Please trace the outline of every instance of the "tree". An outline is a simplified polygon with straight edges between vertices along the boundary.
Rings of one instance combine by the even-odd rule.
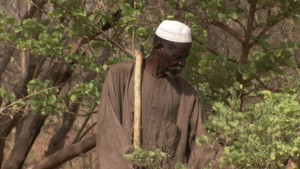
[[[299,103],[296,80],[299,76],[297,68],[297,55],[295,55],[299,49],[299,37],[293,37],[280,33],[290,32],[296,27],[299,20],[299,1],[240,1],[196,1],[190,5],[200,8],[192,10],[187,7],[189,19],[195,21],[202,21],[202,30],[208,32],[208,43],[203,43],[202,36],[198,36],[200,40],[194,39],[200,46],[205,46],[209,53],[199,63],[200,76],[197,80],[201,79],[199,87],[200,93],[206,101],[207,105],[212,105],[214,115],[210,116],[207,123],[208,128],[215,140],[224,146],[224,156],[222,160],[223,165],[234,165],[238,168],[279,168],[284,166],[290,158],[295,162],[299,161],[299,155],[295,152],[299,152],[298,140],[299,136],[298,129],[288,125],[290,120],[295,122],[297,127],[300,123],[296,107],[286,103]],[[264,89],[272,93],[282,93],[280,94],[271,94],[268,99],[263,99],[260,94]],[[215,41],[228,41],[231,47],[227,47],[224,43]],[[220,44],[221,50],[211,45]],[[224,34],[218,33],[214,30],[222,30]],[[269,128],[276,128],[276,132],[272,132]],[[289,111],[292,106],[296,111]],[[199,30],[200,23],[195,25]],[[281,151],[280,146],[286,147]],[[224,39],[218,36],[224,35]],[[292,134],[286,137],[287,133]],[[198,11],[203,11],[200,15]],[[288,116],[283,115],[288,112]],[[274,119],[269,121],[265,119]]]
[[[1,1],[0,14],[0,44],[1,49],[0,62],[0,166],[11,169],[20,168],[25,165],[35,165],[39,168],[43,168],[42,164],[53,162],[51,167],[55,167],[63,162],[51,161],[53,155],[62,152],[66,153],[66,161],[91,149],[95,144],[93,129],[96,123],[94,110],[98,103],[102,84],[106,70],[111,64],[124,60],[129,60],[134,43],[138,41],[144,46],[146,57],[151,47],[151,39],[154,29],[162,19],[177,19],[191,25],[193,33],[193,47],[184,76],[196,86],[206,108],[213,117],[218,117],[217,109],[211,111],[211,107],[217,103],[221,102],[234,108],[238,107],[237,112],[245,112],[249,105],[261,97],[251,97],[261,90],[269,90],[273,92],[288,92],[278,87],[274,88],[274,83],[286,82],[283,86],[292,86],[297,83],[288,80],[286,73],[293,75],[297,74],[299,39],[299,22],[300,2],[293,0],[265,0],[261,1],[233,0],[206,0],[202,1],[190,0],[151,0],[147,1],[137,0],[120,1],[114,0],[35,0],[27,1]],[[44,154],[43,161],[37,164],[25,161],[37,138],[48,130],[53,132]],[[226,141],[219,139],[223,136],[217,134],[220,127],[209,125],[211,132],[225,146]],[[74,146],[83,144],[86,149],[81,149],[76,155],[72,154],[68,146]],[[14,144],[11,149],[6,148],[8,141],[5,137],[15,135]],[[74,132],[71,142],[65,145],[68,137]],[[231,97],[237,100],[233,106]],[[75,121],[81,121],[80,125],[76,125]],[[83,139],[91,140],[85,143]],[[80,128],[75,131],[74,126]]]

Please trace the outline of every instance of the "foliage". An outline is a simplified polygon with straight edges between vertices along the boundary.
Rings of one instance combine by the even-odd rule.
[[[280,166],[279,161],[289,157],[297,158],[297,151],[292,147],[298,144],[293,133],[298,127],[291,128],[292,122],[297,123],[297,118],[285,122],[283,117],[287,117],[295,114],[288,112],[288,105],[297,107],[296,95],[290,94],[297,91],[298,84],[297,78],[290,76],[283,79],[286,73],[297,68],[293,58],[299,47],[299,40],[290,38],[291,35],[296,36],[297,32],[286,32],[286,26],[290,30],[299,26],[300,2],[295,0],[261,0],[257,1],[235,0],[175,0],[158,1],[154,4],[149,0],[121,1],[112,0],[94,1],[68,0],[27,0],[25,9],[20,10],[28,12],[22,17],[12,16],[3,9],[0,13],[0,43],[16,47],[13,53],[24,52],[30,55],[28,70],[29,75],[21,79],[27,79],[24,89],[11,90],[4,88],[0,88],[1,114],[9,115],[13,120],[14,114],[6,112],[29,111],[45,115],[64,114],[73,104],[80,105],[82,109],[91,111],[99,103],[99,99],[105,74],[110,65],[120,61],[133,59],[128,56],[133,44],[137,41],[145,46],[145,57],[149,54],[151,47],[151,38],[158,23],[164,19],[176,19],[184,22],[191,26],[193,35],[193,45],[183,76],[196,87],[204,106],[209,110],[213,107],[212,116],[208,123],[212,135],[220,142],[227,146],[223,163],[230,164],[234,162],[247,164],[255,166],[259,164],[267,167]],[[19,69],[22,57],[15,57],[10,53],[6,53],[11,59],[5,72],[11,72],[10,80],[0,82],[8,86],[18,80],[20,75],[14,73]],[[145,164],[150,166],[151,160],[163,158],[161,151],[147,152],[141,150],[129,158],[141,160],[139,156],[143,158]],[[267,94],[259,104],[247,107],[247,99],[259,99],[263,96],[255,94],[262,90],[268,90],[272,92],[283,92],[279,94]],[[65,66],[68,74],[63,74],[63,81],[58,80],[48,74],[61,73],[65,69],[59,69],[61,65]],[[50,71],[42,64],[46,62],[58,66]],[[48,72],[46,79],[36,80],[41,71]],[[277,79],[281,84],[285,83],[281,89],[272,85]],[[261,154],[251,149],[250,145],[259,149]],[[103,30],[107,25],[111,26],[109,30]],[[68,125],[61,125],[62,131],[70,131],[62,129]],[[177,165],[178,168],[185,168],[185,165]],[[283,131],[287,130],[276,135],[277,130]],[[214,139],[206,137],[202,141]],[[26,91],[19,95],[18,91]],[[271,132],[263,134],[263,130]],[[19,123],[10,125],[15,127]],[[81,78],[86,75],[90,78]],[[267,145],[270,140],[274,141]],[[76,115],[78,111],[71,114]],[[117,14],[121,14],[118,19]],[[239,155],[244,158],[239,159]]]
[[[179,163],[176,164],[174,169],[187,169],[187,165]]]
[[[56,103],[60,100],[57,98],[58,88],[56,87],[50,87],[52,86],[51,81],[47,80],[44,82],[38,82],[40,81],[34,79],[30,81],[27,85],[27,91],[30,98],[28,102],[29,105],[31,109],[34,113],[39,113],[39,112],[43,115],[45,115],[54,114],[59,112],[59,108]]]
[[[125,154],[126,161],[127,160],[131,162],[139,167],[143,167],[147,169],[159,169],[163,168],[163,164],[166,158],[166,153],[165,153],[158,149],[153,151],[149,151],[141,149],[137,149],[133,152],[129,154]]]
[[[9,103],[10,101],[11,105],[10,103],[9,105],[5,107],[0,109],[0,114],[4,114],[4,112],[10,112],[11,110],[13,111],[17,111],[23,107],[24,107],[25,104],[23,100],[17,100],[15,94],[12,92],[6,90],[2,88],[0,88],[0,99],[2,102],[6,102]],[[10,114],[12,113],[7,113],[9,114],[12,119],[14,117]]]
[[[6,89],[0,88],[0,98],[2,99],[6,99],[6,101],[10,103],[5,107],[1,109],[1,113],[3,111],[19,111],[23,109],[25,105],[29,105],[30,109],[35,113],[40,111],[42,115],[56,114],[59,110],[59,109],[57,105],[59,101],[57,97],[58,89],[57,87],[50,87],[52,86],[51,81],[47,80],[44,82],[40,82],[34,79],[30,81],[27,85],[27,89],[28,95],[27,97],[21,99],[17,99],[14,93],[4,90]]]
[[[290,40],[271,41],[273,34],[273,29],[285,19],[299,18],[300,5],[299,1],[276,1],[272,0],[260,1],[252,1],[234,0],[230,1],[208,0],[206,1],[192,1],[191,4],[185,3],[186,7],[190,8],[185,14],[186,20],[191,22],[193,33],[194,42],[192,50],[189,65],[193,66],[187,76],[194,85],[197,85],[199,93],[204,103],[210,107],[216,101],[226,102],[227,98],[231,96],[229,89],[236,82],[240,83],[244,87],[240,91],[241,101],[245,95],[249,94],[248,91],[253,91],[257,79],[263,84],[268,85],[270,72],[277,74],[283,74],[283,67],[294,67],[292,59],[292,52],[299,48],[299,42]],[[210,36],[231,45],[227,46],[221,46],[219,47],[227,50],[216,49],[218,44],[210,44],[208,40]],[[209,30],[212,26],[224,31],[224,34],[213,35],[216,33]],[[224,40],[216,36],[226,36]],[[250,7],[256,8],[251,12]],[[203,56],[199,61],[199,55]]]
[[[167,168],[166,163],[166,153],[163,152],[159,149],[153,150],[155,151],[150,151],[142,149],[139,148],[139,149],[134,150],[132,153],[124,155],[126,159],[135,165],[139,167],[142,167],[146,169],[162,169]],[[176,163],[174,169],[187,169],[187,165],[186,164]]]
[[[83,106],[89,109],[89,111],[93,111],[93,110],[99,102],[100,100],[100,95],[102,87],[102,82],[97,82],[93,80],[91,81],[86,83],[78,84],[75,85],[74,88],[71,89],[68,94],[71,101],[71,102],[76,103],[81,103],[82,105]],[[84,103],[83,101],[84,99]]]
[[[229,106],[219,102],[215,103],[213,109],[218,112],[215,116],[211,116],[208,121],[207,125],[210,131],[214,131],[216,139],[225,144],[224,152],[224,156],[221,161],[223,166],[232,165],[238,168],[283,168],[288,159],[292,159],[295,161],[300,161],[300,139],[299,135],[300,117],[300,112],[299,93],[273,93],[269,91],[262,91],[257,94],[262,97],[262,100],[248,107],[246,111],[242,112],[238,111],[239,108],[232,104]]]

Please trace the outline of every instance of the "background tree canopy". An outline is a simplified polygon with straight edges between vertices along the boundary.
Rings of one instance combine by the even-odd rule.
[[[198,142],[209,140],[217,141],[225,147],[222,162],[224,166],[233,165],[239,168],[283,168],[289,159],[295,163],[300,161],[300,139],[299,135],[300,117],[299,93],[300,43],[300,1],[294,0],[140,0],[0,0],[0,165],[4,169],[14,169],[30,167],[39,168],[91,168],[95,168],[95,133],[96,115],[94,109],[98,105],[103,81],[107,70],[112,63],[132,59],[131,52],[135,43],[141,43],[145,49],[145,57],[149,54],[155,28],[163,19],[176,19],[191,26],[193,34],[193,45],[187,66],[182,75],[195,86],[202,101],[207,126],[210,136],[200,138]]]

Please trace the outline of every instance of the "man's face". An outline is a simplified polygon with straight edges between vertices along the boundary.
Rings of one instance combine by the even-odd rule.
[[[173,43],[175,44],[168,47],[166,47],[162,46],[160,49],[158,60],[159,65],[163,73],[164,73],[169,76],[174,76],[179,73],[181,73],[182,69],[184,68],[186,63],[186,59],[188,56],[190,51],[191,45],[191,43]]]

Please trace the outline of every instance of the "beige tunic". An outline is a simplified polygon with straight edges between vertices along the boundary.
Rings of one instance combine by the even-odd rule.
[[[195,91],[192,86],[185,81],[180,75],[172,78],[159,78],[151,76],[148,72],[143,71],[142,76],[142,87],[141,91],[142,97],[142,121],[141,142],[142,148],[150,150],[158,148],[168,153],[169,162],[174,164],[174,161],[183,163],[189,160],[195,144],[195,137],[205,133],[202,122],[200,108],[198,98]],[[107,75],[102,92],[101,102],[98,111],[98,125],[97,152],[99,169],[127,169],[131,167],[122,156],[132,150],[133,125],[134,95],[133,87],[134,85],[134,66],[133,62],[124,62],[113,65]],[[214,152],[208,152],[207,156],[215,156]],[[204,154],[199,156],[205,156]]]

